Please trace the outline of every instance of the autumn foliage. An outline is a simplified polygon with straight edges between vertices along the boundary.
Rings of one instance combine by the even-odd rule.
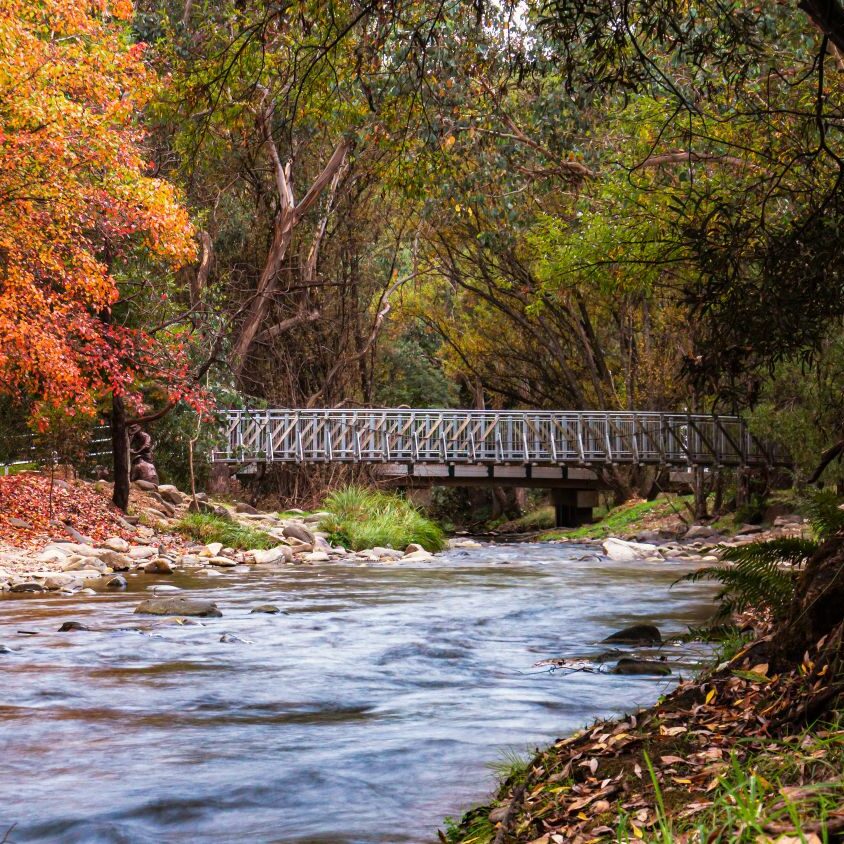
[[[133,6],[126,0],[0,0],[0,321],[0,390],[15,398],[34,397],[36,408],[63,407],[72,412],[92,412],[99,397],[112,390],[132,400],[132,391],[140,375],[166,385],[172,400],[189,392],[189,372],[182,344],[171,331],[165,344],[112,318],[112,308],[120,296],[114,273],[137,259],[170,270],[193,259],[191,222],[170,184],[149,174],[150,166],[144,154],[144,133],[136,118],[156,89],[157,79],[143,62],[143,44],[131,44],[125,33]]]

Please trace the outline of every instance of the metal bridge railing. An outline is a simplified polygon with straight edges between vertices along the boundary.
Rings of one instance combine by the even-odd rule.
[[[409,410],[385,409],[273,409],[269,410],[232,410],[221,413],[224,431],[221,444],[211,455],[213,462],[289,462],[406,463],[575,465],[624,464],[743,466],[787,464],[786,458],[756,440],[739,417],[653,412]]]

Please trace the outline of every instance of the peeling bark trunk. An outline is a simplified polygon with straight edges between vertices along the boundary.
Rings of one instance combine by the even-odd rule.
[[[263,327],[277,289],[282,265],[293,236],[294,229],[328,186],[332,185],[332,197],[350,148],[350,143],[344,139],[338,144],[328,162],[298,204],[294,197],[290,160],[283,166],[272,133],[273,106],[266,91],[259,110],[258,121],[272,165],[279,205],[273,224],[273,239],[255,292],[232,348],[232,363],[236,376],[241,377],[250,351]],[[316,255],[324,226],[321,220],[308,262],[315,267]]]

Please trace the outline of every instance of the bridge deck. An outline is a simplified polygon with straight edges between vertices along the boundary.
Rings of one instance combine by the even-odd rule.
[[[638,412],[414,410],[408,409],[270,409],[224,411],[224,440],[212,453],[213,462],[236,463],[275,462],[320,463],[324,462],[463,465],[598,466],[610,464],[650,464],[668,466],[755,466],[784,464],[788,462],[755,440],[739,417]]]

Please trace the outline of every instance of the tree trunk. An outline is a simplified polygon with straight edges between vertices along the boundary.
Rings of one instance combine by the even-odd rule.
[[[130,485],[130,454],[125,405],[122,396],[112,392],[111,430],[113,462],[114,484],[112,502],[125,513],[128,509]]]
[[[799,661],[805,652],[810,651],[819,641],[844,621],[844,537],[838,536],[826,541],[809,561],[799,578],[788,616],[778,628],[773,643],[775,658],[789,662]]]

